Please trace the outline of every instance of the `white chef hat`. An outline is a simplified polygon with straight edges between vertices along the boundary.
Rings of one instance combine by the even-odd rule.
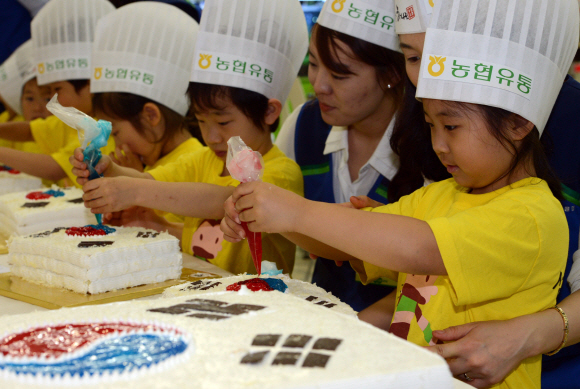
[[[164,3],[154,2],[137,2],[122,7],[104,17],[98,22],[92,54],[91,93],[108,92],[126,92],[145,97],[164,105],[182,115],[187,113],[189,103],[186,95],[192,66],[194,49],[199,26],[196,21],[178,8]]]
[[[395,0],[396,10],[395,26],[397,34],[410,34],[426,32],[428,26],[432,15],[436,0]]]
[[[317,23],[323,26],[395,51],[400,51],[398,38],[395,29],[395,0],[327,0],[324,5],[318,18]]]
[[[39,85],[60,81],[90,78],[90,57],[95,27],[99,18],[116,9],[108,0],[51,0],[40,10],[31,22],[31,33],[35,51],[38,81]]]
[[[19,74],[21,78],[22,86],[27,82],[37,76],[36,71],[36,64],[34,52],[34,47],[31,39],[22,44],[15,52],[16,56],[16,62]]]
[[[0,94],[5,102],[13,110],[19,114],[22,114],[20,98],[21,99],[23,83],[18,71],[18,67],[16,61],[16,51],[9,57],[8,57],[0,67]]]
[[[308,35],[305,18],[299,2],[295,0],[206,0],[201,20],[201,24],[195,51],[191,82],[228,86],[241,88],[259,93],[267,97],[285,101],[297,76],[305,57],[308,45]]]
[[[36,77],[32,41],[28,40],[16,49],[12,55],[0,66],[0,94],[8,105],[18,114],[22,115],[21,99],[24,85],[31,79]]]
[[[479,104],[498,107],[520,115],[535,124],[541,134],[544,128],[578,47],[579,35],[579,5],[577,0],[529,0],[525,1],[465,0],[446,0],[437,2],[426,36],[417,93],[417,97]]]

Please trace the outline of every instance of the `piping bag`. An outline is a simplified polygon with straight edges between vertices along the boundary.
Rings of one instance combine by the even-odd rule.
[[[263,175],[264,163],[263,159],[260,153],[254,151],[246,145],[240,137],[236,136],[228,139],[228,150],[226,166],[231,176],[242,183],[255,181],[259,181]],[[242,222],[242,227],[244,228],[254,264],[258,275],[261,275],[262,253],[262,238],[261,233],[252,232],[249,230],[246,222]]]
[[[77,130],[84,156],[83,160],[87,165],[90,174],[88,178],[90,180],[97,178],[102,177],[94,168],[100,160],[102,156],[100,148],[106,146],[110,135],[112,131],[112,126],[111,122],[100,120],[96,121],[91,117],[73,107],[64,107],[58,102],[56,93],[47,105],[47,109],[67,125]],[[96,214],[98,224],[102,225],[102,214]]]

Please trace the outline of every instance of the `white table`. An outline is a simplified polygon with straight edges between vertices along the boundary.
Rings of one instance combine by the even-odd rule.
[[[0,316],[20,314],[41,311],[45,311],[48,309],[6,297],[0,295]],[[184,267],[194,269],[203,272],[207,272],[217,274],[221,276],[231,276],[233,274],[210,263],[199,259],[187,254],[183,254],[183,263]],[[8,261],[8,255],[0,255],[0,273],[4,273],[9,272],[7,261]],[[162,295],[154,295],[152,296],[144,297],[136,300],[157,299]]]

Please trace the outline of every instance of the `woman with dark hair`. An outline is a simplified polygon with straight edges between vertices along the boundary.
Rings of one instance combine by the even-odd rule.
[[[397,115],[402,105],[405,88],[405,73],[403,56],[398,51],[398,40],[394,30],[394,1],[353,1],[349,8],[327,1],[313,30],[309,51],[309,79],[318,98],[298,108],[285,122],[275,144],[300,165],[304,176],[305,197],[312,200],[334,203],[348,202],[352,196],[366,195],[378,202],[385,203],[391,198],[392,180],[398,168],[398,159],[388,144]],[[350,266],[337,266],[334,261],[318,257],[312,281],[333,294],[359,311],[390,293],[395,282],[387,279],[381,280],[374,285],[364,286],[356,280],[356,275]],[[376,24],[364,22],[361,13],[371,5]]]

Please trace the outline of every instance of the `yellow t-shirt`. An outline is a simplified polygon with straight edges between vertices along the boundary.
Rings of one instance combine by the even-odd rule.
[[[198,139],[192,137],[182,143],[178,146],[172,151],[168,154],[161,158],[152,166],[146,166],[144,170],[145,172],[149,172],[149,171],[165,165],[170,164],[178,160],[181,156],[198,151],[204,147]]]
[[[40,147],[36,143],[32,141],[28,142],[16,142],[0,139],[0,147],[6,147],[17,150],[28,152],[37,153],[41,153]],[[24,122],[24,118],[20,115],[15,116],[11,121],[9,118],[9,114],[6,110],[0,114],[0,123],[15,122]]]
[[[223,240],[223,235],[219,227],[220,220],[208,220],[186,217],[182,238],[182,251],[203,258],[216,265],[235,274],[246,273],[256,273],[247,241],[232,243]],[[240,183],[230,176],[220,177],[225,165],[209,148],[205,147],[198,152],[181,157],[177,162],[149,171],[152,176],[158,181],[179,182],[200,182],[224,186],[236,186]],[[278,147],[274,146],[271,150],[263,156],[265,165],[262,181],[271,183],[303,196],[303,180],[299,166],[283,154]],[[278,269],[283,269],[284,273],[290,274],[293,268],[295,256],[295,245],[278,234],[270,234],[262,233],[262,239],[263,259],[277,264]]]
[[[2,123],[6,123],[10,121],[10,115],[8,111],[5,111],[0,114],[0,124]],[[3,139],[0,139],[0,147],[14,148],[13,147],[15,142]]]
[[[2,111],[4,112],[0,113],[0,123],[6,123],[10,121],[10,115],[8,111]]]
[[[494,192],[480,195],[469,194],[452,179],[432,184],[419,190],[395,203],[373,209],[374,212],[404,215],[427,221],[435,237],[449,276],[422,276],[400,273],[397,288],[397,306],[391,327],[391,332],[421,346],[433,344],[431,331],[478,321],[503,320],[537,312],[553,306],[563,278],[568,249],[568,227],[561,204],[553,197],[546,182],[536,178],[526,178]],[[541,388],[541,355],[526,360],[501,383],[496,388]],[[383,269],[365,263],[367,282],[382,275]]]
[[[42,153],[49,155],[58,151],[72,142],[76,142],[78,145],[78,139],[77,130],[70,127],[63,122],[56,116],[50,116],[45,119],[37,119],[30,122],[30,127],[34,140],[40,148]]]
[[[146,166],[144,170],[146,172],[148,172],[159,167],[172,163],[178,160],[183,155],[195,152],[203,148],[203,146],[198,139],[192,137],[179,145],[173,151],[161,158],[152,166]],[[164,217],[167,221],[172,222],[184,223],[185,217],[165,212],[156,210],[155,212],[160,216]]]

